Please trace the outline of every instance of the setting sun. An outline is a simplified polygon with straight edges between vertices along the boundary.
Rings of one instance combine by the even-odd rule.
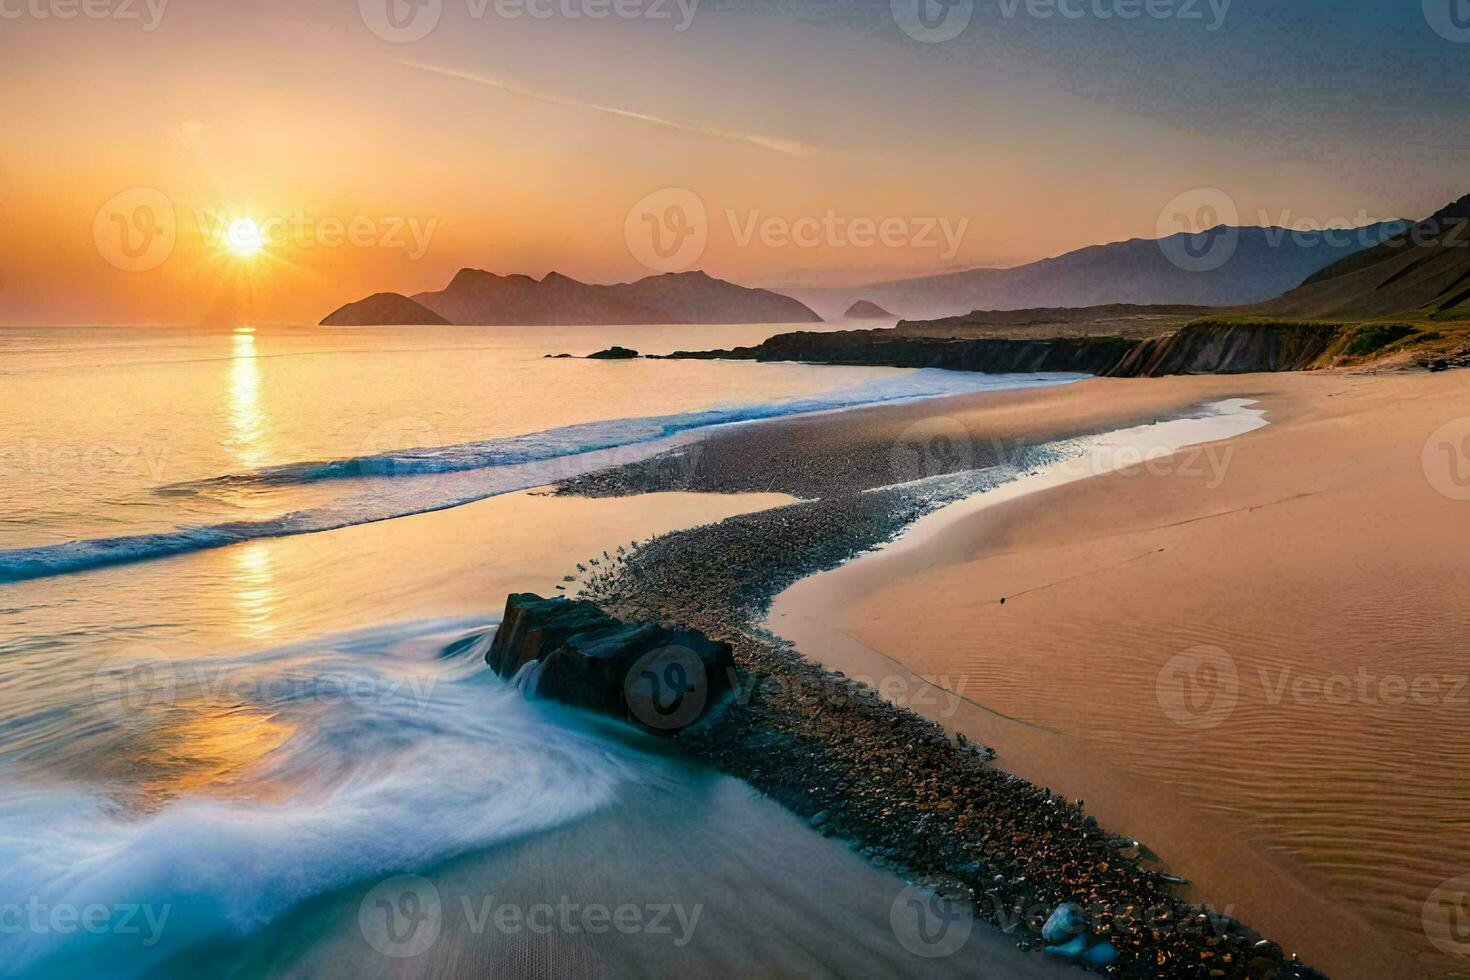
[[[258,253],[264,245],[264,238],[261,227],[253,218],[245,217],[233,221],[228,227],[226,234],[226,248],[239,257],[249,257]]]

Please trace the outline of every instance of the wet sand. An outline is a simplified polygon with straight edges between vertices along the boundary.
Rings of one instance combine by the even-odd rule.
[[[1084,422],[1236,396],[1257,398],[1272,424],[1219,445],[1213,458],[1196,451],[1032,494],[973,498],[924,518],[898,544],[797,584],[776,601],[768,624],[807,655],[850,674],[882,677],[912,670],[969,699],[962,703],[931,689],[907,687],[913,708],[998,749],[1000,766],[1086,803],[1104,826],[1140,837],[1194,884],[1191,897],[1242,918],[1332,975],[1374,977],[1464,974],[1444,909],[1424,906],[1440,883],[1470,870],[1464,815],[1470,795],[1467,692],[1454,690],[1465,673],[1470,614],[1463,601],[1470,540],[1465,481],[1470,465],[1455,429],[1423,455],[1431,433],[1467,413],[1470,376],[1314,374],[1100,381],[976,402],[947,414],[969,428],[1062,431]]]

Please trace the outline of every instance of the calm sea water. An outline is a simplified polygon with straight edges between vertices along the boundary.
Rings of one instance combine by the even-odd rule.
[[[775,503],[773,496],[672,496],[596,502],[525,493],[561,476],[645,455],[719,425],[903,399],[1070,380],[1061,376],[988,377],[944,372],[741,363],[545,359],[619,343],[648,352],[759,342],[773,327],[738,327],[265,329],[218,332],[108,328],[0,329],[0,799],[0,914],[26,915],[25,927],[0,934],[7,970],[42,974],[147,972],[278,925],[304,903],[383,874],[421,870],[603,812],[633,786],[690,786],[656,751],[523,698],[484,670],[478,650],[449,657],[446,646],[495,618],[508,590],[549,590],[578,559],[635,539]],[[127,905],[172,915],[160,937],[113,927]],[[92,908],[99,929],[67,927],[43,910]]]

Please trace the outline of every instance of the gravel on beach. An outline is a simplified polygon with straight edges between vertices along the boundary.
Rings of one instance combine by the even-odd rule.
[[[678,737],[696,756],[743,779],[872,860],[970,903],[975,915],[1000,927],[1023,948],[1045,948],[1041,928],[1052,911],[1068,901],[1082,907],[1094,945],[1106,941],[1117,951],[1116,961],[1100,970],[1127,977],[1310,977],[1319,975],[1238,921],[1173,897],[1173,883],[1138,842],[1106,832],[1074,802],[988,765],[994,754],[887,700],[865,685],[818,666],[758,624],[773,597],[794,582],[884,544],[926,513],[1067,455],[1076,426],[1054,434],[1005,429],[984,431],[944,400],[738,427],[643,462],[566,480],[557,492],[602,496],[672,490],[719,492],[778,490],[803,498],[800,502],[654,538],[592,567],[580,579],[580,595],[621,618],[691,628],[732,643],[741,674],[732,699]],[[1150,416],[1110,422],[1105,428],[1152,420]]]

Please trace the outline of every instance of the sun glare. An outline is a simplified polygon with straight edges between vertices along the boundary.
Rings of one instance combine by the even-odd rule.
[[[253,218],[245,217],[231,222],[227,229],[225,238],[227,250],[240,257],[249,257],[258,253],[264,245],[264,238],[259,224]]]

